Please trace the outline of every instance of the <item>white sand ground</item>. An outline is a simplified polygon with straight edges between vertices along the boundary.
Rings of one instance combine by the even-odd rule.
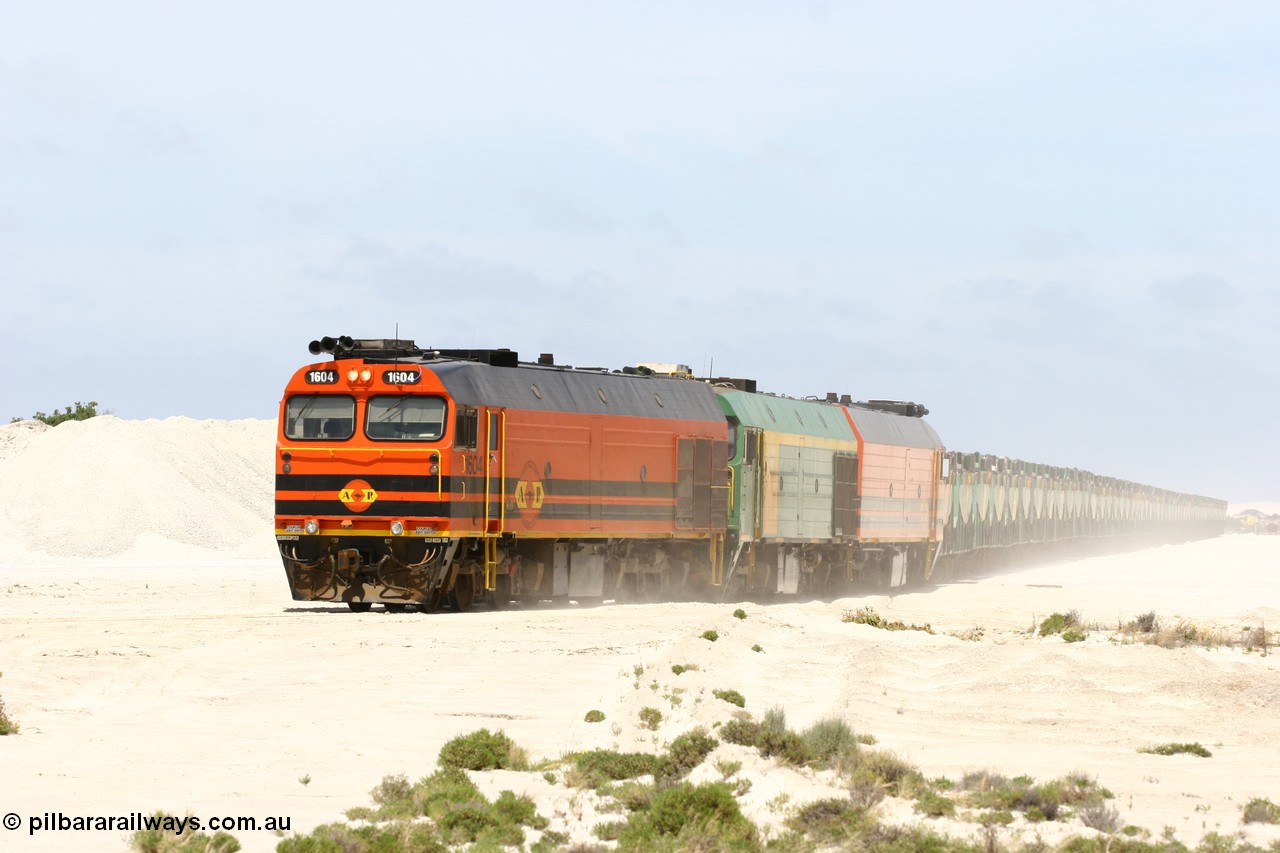
[[[269,471],[270,426],[174,420],[77,425],[77,432],[0,429],[0,694],[22,732],[0,739],[0,813],[20,816],[19,830],[0,829],[0,849],[22,851],[120,851],[128,848],[122,832],[27,834],[28,820],[46,815],[102,816],[161,810],[199,816],[287,816],[301,833],[368,802],[368,791],[386,774],[427,775],[446,740],[478,728],[502,729],[538,759],[582,748],[654,749],[693,726],[728,718],[733,708],[712,697],[712,689],[738,689],[754,714],[781,705],[795,729],[837,715],[934,777],[985,769],[1046,780],[1080,770],[1110,789],[1123,821],[1195,843],[1205,832],[1244,833],[1257,844],[1280,838],[1280,828],[1240,824],[1241,806],[1255,796],[1280,802],[1280,656],[1237,648],[1173,649],[1119,642],[1098,628],[1082,644],[1028,635],[1027,628],[1054,611],[1078,610],[1085,621],[1108,627],[1153,609],[1166,624],[1184,618],[1240,636],[1247,627],[1280,628],[1280,537],[1242,535],[1018,571],[899,596],[746,606],[747,620],[732,618],[733,604],[636,605],[453,614],[367,613],[290,601],[282,570],[270,556],[269,476],[264,514],[258,458]],[[832,794],[825,776],[780,769],[735,746],[720,753],[742,761],[753,788],[740,801],[753,820],[774,827],[789,806]],[[592,799],[531,774],[478,774],[491,795],[504,787],[534,796],[553,827],[591,841]],[[938,633],[890,632],[841,621],[841,615],[867,604],[891,619],[931,624]],[[114,555],[94,556],[96,527],[76,513],[115,513],[119,494],[132,510],[115,514]],[[1143,755],[1137,748],[1169,741],[1202,743],[1213,757]],[[1005,835],[1057,837],[1083,828],[1016,824]],[[248,853],[273,850],[277,839],[266,832],[236,833]],[[656,734],[639,727],[636,713],[648,704],[667,716]],[[886,818],[920,821],[908,804],[885,801]],[[185,451],[190,432],[202,434],[209,449]],[[160,527],[165,514],[186,519],[187,529]],[[605,712],[603,724],[582,721],[590,708]],[[980,641],[949,635],[981,626]],[[709,628],[721,633],[715,644],[699,638]],[[700,667],[676,677],[674,663]]]

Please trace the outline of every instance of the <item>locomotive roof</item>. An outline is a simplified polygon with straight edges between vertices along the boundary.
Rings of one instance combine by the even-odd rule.
[[[466,405],[492,405],[532,410],[722,422],[723,414],[710,386],[702,382],[658,377],[527,366],[497,367],[475,362],[449,360],[419,362],[435,374],[456,402]]]
[[[740,391],[735,389],[719,388],[718,392],[728,413],[736,416],[741,424],[796,434],[847,440],[852,438],[848,423],[839,407],[821,402]]]
[[[853,437],[843,410],[847,411],[865,441],[877,444],[932,449],[944,447],[934,429],[921,419],[855,405],[845,406],[811,399],[806,400],[718,388],[718,393],[727,412],[737,417],[741,424],[796,434],[849,440]]]
[[[935,430],[921,418],[907,416],[866,408],[855,404],[847,408],[864,441],[879,444],[892,445],[931,449],[940,448],[944,446]]]

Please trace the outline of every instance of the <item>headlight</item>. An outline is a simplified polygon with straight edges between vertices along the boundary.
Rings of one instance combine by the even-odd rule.
[[[316,520],[312,519],[307,521],[305,524],[305,530],[307,534],[313,535],[317,534],[319,530],[319,526]]]
[[[403,534],[404,530],[404,524],[400,521],[394,521],[390,526],[390,532],[394,535],[398,536]]]

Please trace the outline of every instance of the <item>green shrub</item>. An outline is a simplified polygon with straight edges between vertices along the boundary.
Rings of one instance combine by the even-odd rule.
[[[1039,627],[1039,636],[1045,636],[1063,633],[1066,629],[1078,627],[1080,623],[1078,612],[1073,610],[1066,614],[1060,613],[1055,613],[1042,621]]]
[[[451,845],[477,841],[486,831],[499,826],[499,821],[492,811],[477,804],[465,804],[451,810],[442,816],[438,822],[438,826],[441,833]],[[523,841],[523,833],[518,830],[519,836],[511,839],[510,833],[504,833],[503,844],[517,844]]]
[[[19,724],[7,715],[5,708],[3,698],[0,696],[0,736],[15,734],[19,731]],[[1,678],[4,673],[0,673]]]
[[[641,725],[649,730],[656,731],[662,722],[663,716],[660,710],[650,706],[646,706],[641,709],[638,714]]]
[[[738,619],[743,620],[747,619],[747,613],[742,608],[738,608],[733,612],[733,616]]]
[[[449,811],[462,805],[483,801],[484,797],[464,770],[454,767],[443,767],[435,773],[421,780],[414,786],[413,797],[417,807],[414,814],[423,814],[437,821]],[[348,813],[348,818],[353,817]]]
[[[584,717],[584,721],[590,723],[600,722],[606,719],[603,712],[594,709],[587,712]]]
[[[724,723],[718,730],[719,738],[728,743],[751,747],[755,746],[761,730],[761,725],[753,720],[748,716],[744,714]]]
[[[739,691],[735,690],[713,690],[713,696],[724,701],[737,706],[741,708],[745,708],[745,699]]]
[[[717,746],[717,740],[707,734],[706,730],[700,727],[680,735],[671,742],[666,754],[658,763],[655,772],[656,778],[664,784],[684,777],[693,769],[702,763],[705,759]]]
[[[190,817],[180,819],[163,812],[156,812],[151,819],[160,821],[162,825],[155,829],[141,829],[134,832],[130,838],[130,849],[144,853],[209,853],[234,853],[242,849],[239,841],[226,832],[218,831],[212,836],[193,830],[186,822]],[[182,832],[176,831],[178,826],[182,826]]]
[[[704,639],[713,642],[717,641],[719,638],[718,632],[714,630],[708,630],[699,635]]]
[[[318,826],[309,836],[294,835],[279,842],[276,848],[278,853],[351,853],[355,851],[395,851],[410,850],[423,853],[445,853],[449,849],[438,836],[434,827],[427,823],[398,821],[391,823],[355,827],[335,823]]]
[[[69,406],[63,412],[57,409],[51,414],[46,414],[38,411],[31,419],[40,421],[51,426],[55,426],[66,421],[75,421],[86,420],[97,415],[98,402],[92,401],[87,404],[77,401],[73,407]],[[18,417],[12,417],[11,423],[24,420]]]
[[[862,750],[857,753],[851,768],[856,776],[860,774],[866,780],[873,780],[883,786],[888,793],[895,796],[906,797],[916,788],[924,784],[924,777],[914,765],[899,757],[895,753],[884,750]]]
[[[1206,748],[1197,742],[1195,743],[1168,743],[1138,749],[1140,753],[1156,754],[1166,756],[1177,754],[1189,754],[1208,758],[1213,754]]]
[[[692,664],[677,664],[670,667],[674,675],[679,675],[687,671],[697,671],[699,666]]]
[[[956,809],[955,803],[949,798],[930,789],[925,789],[919,794],[913,807],[916,812],[931,817],[951,817],[955,815]]]
[[[852,729],[842,718],[829,718],[819,721],[801,734],[808,752],[816,762],[830,763],[839,757],[856,753],[858,749],[858,740]]]
[[[504,789],[493,803],[486,799],[462,768],[446,766],[429,776],[410,786],[404,776],[387,776],[370,793],[378,808],[357,808],[346,811],[347,820],[368,821],[368,826],[353,827],[334,824],[320,827],[309,836],[295,836],[280,843],[277,849],[286,853],[366,853],[398,853],[402,851],[429,851],[443,853],[452,846],[474,843],[480,850],[524,845],[524,826],[543,831],[549,824],[548,819],[538,814],[533,800]],[[419,816],[430,818],[430,822],[418,821]]]
[[[780,706],[774,706],[767,711],[761,723],[761,728],[776,733],[782,733],[787,731],[785,710]]]
[[[648,811],[632,813],[625,829],[618,836],[618,850],[756,850],[759,844],[755,827],[742,814],[729,786],[724,783],[710,783],[696,786],[683,783],[657,793]]]
[[[1280,823],[1280,807],[1268,799],[1262,798],[1253,798],[1243,808],[1242,823],[1258,823],[1275,824]]]
[[[838,844],[844,841],[850,841],[857,836],[858,831],[869,819],[865,808],[843,798],[830,798],[809,803],[799,809],[785,822],[788,827],[809,837],[818,844]],[[848,849],[859,849],[850,844]]]
[[[1062,820],[1069,814],[1064,807],[1075,807],[1089,810],[1089,819],[1098,823],[1099,827],[1119,822],[1118,815],[1113,816],[1100,805],[1114,795],[1084,775],[1075,774],[1038,785],[1030,777],[1022,776],[1011,779],[995,774],[982,772],[966,774],[960,786],[969,792],[964,801],[973,807],[997,810],[1021,811],[1029,821]]]
[[[762,726],[755,745],[765,757],[775,757],[785,763],[798,766],[808,763],[812,758],[803,739],[793,731],[785,729],[781,731]]]
[[[492,733],[484,728],[468,734],[456,737],[445,744],[441,749],[438,760],[440,765],[476,771],[494,769],[528,770],[527,756],[502,730]]]
[[[622,753],[611,750],[597,750],[581,752],[574,756],[574,763],[580,774],[580,782],[583,787],[595,788],[605,782],[629,779],[654,773],[658,762],[658,757],[647,753]]]
[[[548,819],[538,814],[536,810],[536,804],[527,796],[516,796],[511,790],[502,790],[493,805],[493,810],[499,817],[501,821],[526,826],[540,830],[545,828],[549,823]]]
[[[1075,628],[1069,628],[1063,631],[1062,636],[1063,640],[1068,643],[1080,642],[1087,638],[1087,633]]]
[[[594,835],[604,841],[616,841],[627,826],[626,821],[614,821],[596,824],[592,830]]]
[[[751,648],[752,651],[758,653],[763,652],[762,646],[758,644],[754,644]]]
[[[930,625],[909,625],[899,620],[892,621],[885,619],[878,614],[870,606],[865,606],[854,612],[845,612],[842,617],[842,622],[849,623],[863,624],[886,630],[895,631],[913,630],[933,634],[933,630]]]
[[[420,803],[415,799],[415,788],[404,775],[384,776],[384,778],[370,793],[371,799],[379,806],[378,813],[381,817],[411,817],[421,813]]]

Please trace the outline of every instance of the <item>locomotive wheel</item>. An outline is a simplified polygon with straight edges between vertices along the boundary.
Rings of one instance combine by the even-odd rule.
[[[437,611],[440,607],[442,599],[441,593],[438,590],[432,589],[427,597],[420,602],[419,606],[422,612],[429,613]]]
[[[403,612],[407,609],[407,605],[403,603],[384,603],[384,607],[388,612],[399,613]]]
[[[348,601],[347,604],[351,611],[358,613],[362,613],[370,611],[372,607],[372,603],[363,601]]]
[[[471,607],[474,597],[473,577],[469,574],[459,574],[455,580],[453,589],[449,594],[449,601],[454,610],[458,612],[464,612]]]
[[[489,600],[491,608],[497,610],[504,609],[509,605],[511,598],[511,585],[509,576],[502,575],[495,578],[495,589],[490,593]]]

